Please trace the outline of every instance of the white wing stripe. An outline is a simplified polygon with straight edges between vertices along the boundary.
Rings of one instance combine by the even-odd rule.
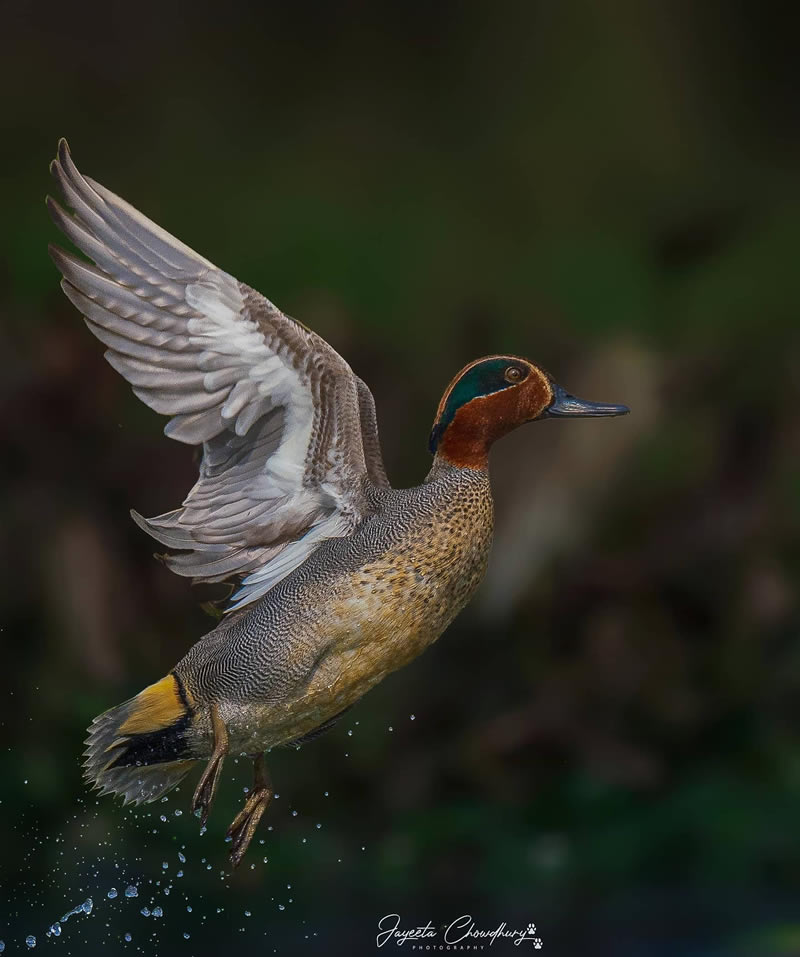
[[[218,284],[208,281],[189,284],[185,289],[185,298],[190,307],[203,317],[198,321],[204,325],[210,320],[235,333],[241,326],[240,315],[244,304],[241,295],[236,288],[226,288],[227,284]],[[189,332],[195,331],[190,320]]]
[[[264,594],[300,564],[324,541],[331,538],[342,537],[349,534],[351,527],[341,515],[335,514],[313,527],[302,539],[289,545],[274,559],[267,565],[245,577],[240,588],[232,595],[229,610],[234,610],[243,606]]]

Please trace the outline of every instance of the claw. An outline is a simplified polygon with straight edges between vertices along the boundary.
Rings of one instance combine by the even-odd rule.
[[[231,840],[230,860],[233,868],[238,867],[244,857],[262,816],[271,801],[274,791],[265,764],[263,755],[259,755],[254,762],[254,785],[241,812],[237,816],[229,827],[226,837]]]
[[[229,745],[227,729],[219,714],[216,704],[211,704],[211,718],[214,737],[214,749],[212,755],[201,776],[193,796],[191,810],[195,815],[199,811],[201,826],[205,826],[216,792],[225,756]]]

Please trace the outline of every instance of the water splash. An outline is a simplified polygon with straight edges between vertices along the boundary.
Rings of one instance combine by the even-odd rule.
[[[93,902],[92,898],[87,898],[84,902],[78,905],[66,913],[57,921],[52,924],[46,933],[47,938],[52,936],[59,937],[62,932],[62,925],[68,921],[73,916],[81,913],[87,915],[91,914],[93,907]],[[29,947],[35,946],[36,942],[35,937],[25,940]],[[27,942],[33,938],[33,944]]]

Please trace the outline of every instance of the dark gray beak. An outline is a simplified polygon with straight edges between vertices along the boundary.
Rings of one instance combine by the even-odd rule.
[[[542,413],[543,417],[586,417],[617,416],[629,413],[630,409],[626,406],[592,402],[578,398],[568,393],[561,386],[553,385],[554,399],[550,406]]]

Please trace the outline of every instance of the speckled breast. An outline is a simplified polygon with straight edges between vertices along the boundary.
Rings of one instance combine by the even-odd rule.
[[[347,709],[390,672],[408,663],[439,637],[469,599],[484,575],[491,541],[493,513],[488,476],[475,472],[467,475],[446,474],[419,488],[388,492],[373,523],[368,523],[348,542],[330,543],[329,554],[310,560],[293,581],[277,587],[269,602],[253,612],[226,644],[227,672],[233,672],[234,657],[249,666],[234,668],[241,678],[235,686],[226,673],[214,684],[230,685],[230,693],[222,689],[222,712],[237,747],[251,752],[298,740]],[[261,639],[245,640],[257,626]],[[233,656],[230,645],[240,646]]]

